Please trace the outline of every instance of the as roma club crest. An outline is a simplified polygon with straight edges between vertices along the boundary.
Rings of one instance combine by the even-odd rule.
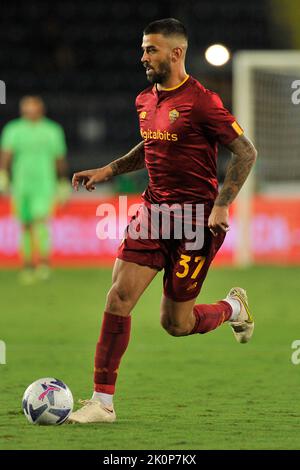
[[[171,123],[174,123],[177,119],[179,116],[179,112],[175,109],[174,109],[169,112],[169,119]]]

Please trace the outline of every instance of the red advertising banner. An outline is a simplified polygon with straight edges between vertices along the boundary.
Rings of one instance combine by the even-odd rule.
[[[61,266],[68,265],[81,266],[96,265],[103,266],[112,264],[127,221],[141,201],[140,197],[135,196],[100,199],[72,199],[64,207],[58,208],[49,222],[52,241],[52,264]],[[253,216],[250,228],[254,260],[258,263],[300,264],[300,198],[278,198],[257,196],[253,202]],[[13,214],[8,199],[0,198],[0,266],[16,266],[20,264],[19,246],[20,234],[20,226]],[[233,205],[230,222],[230,230],[222,247],[215,260],[215,264],[231,264],[236,240],[236,223]],[[104,215],[110,222],[107,227],[103,227]],[[110,233],[108,237],[100,239],[102,232]],[[99,224],[102,220],[101,231]]]

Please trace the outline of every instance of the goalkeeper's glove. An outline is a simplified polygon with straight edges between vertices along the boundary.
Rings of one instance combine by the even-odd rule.
[[[6,193],[8,191],[9,185],[9,177],[7,171],[3,169],[0,169],[0,194]]]
[[[62,178],[58,181],[57,188],[56,197],[56,201],[58,204],[62,204],[62,205],[66,203],[70,197],[72,188],[71,189],[71,184],[69,180],[66,178]]]

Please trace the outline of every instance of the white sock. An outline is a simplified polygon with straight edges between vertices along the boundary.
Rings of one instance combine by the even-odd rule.
[[[236,299],[230,298],[225,298],[224,301],[225,301],[230,304],[230,305],[232,308],[232,314],[230,318],[229,317],[229,321],[235,321],[237,318],[241,310],[241,306],[240,302]]]
[[[92,400],[99,401],[105,405],[108,406],[112,406],[113,404],[113,395],[104,393],[97,392],[93,392],[92,399]]]

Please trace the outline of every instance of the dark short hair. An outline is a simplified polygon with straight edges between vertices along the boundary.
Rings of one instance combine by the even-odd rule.
[[[165,19],[157,20],[150,23],[143,31],[144,35],[153,34],[161,34],[165,36],[179,35],[183,36],[187,41],[188,39],[187,31],[185,27],[179,20],[172,18],[167,18]]]

